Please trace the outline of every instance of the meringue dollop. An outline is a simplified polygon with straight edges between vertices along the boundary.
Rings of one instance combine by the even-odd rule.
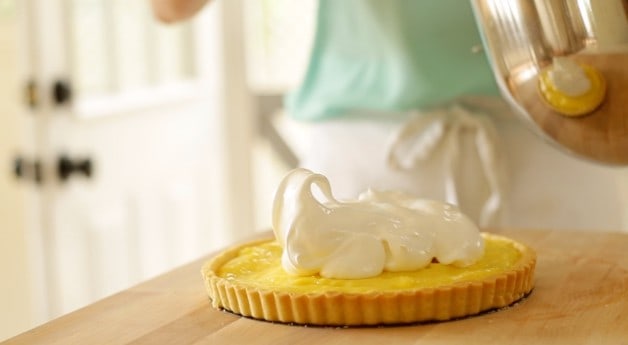
[[[477,226],[454,205],[426,199],[418,199],[399,191],[380,191],[368,190],[360,195],[357,200],[342,202],[334,199],[328,178],[305,169],[299,168],[290,171],[280,184],[274,199],[272,223],[276,239],[283,249],[282,256],[282,269],[291,274],[301,276],[319,274],[324,278],[353,279],[367,278],[379,275],[384,271],[412,271],[425,268],[435,259],[440,263],[463,267],[473,264],[484,255],[484,241]]]

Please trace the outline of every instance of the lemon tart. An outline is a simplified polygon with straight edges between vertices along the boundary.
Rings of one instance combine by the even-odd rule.
[[[324,278],[319,275],[305,276],[294,276],[286,273],[281,267],[281,248],[277,242],[268,240],[245,244],[228,249],[207,262],[201,270],[212,306],[245,316],[270,321],[314,325],[345,326],[414,323],[426,321],[447,320],[472,315],[513,304],[531,292],[534,282],[533,278],[536,259],[535,253],[527,246],[504,237],[483,233],[487,250],[480,260],[468,267],[460,268],[433,262],[426,268],[410,272],[386,272],[376,277],[361,279],[336,279]]]
[[[333,197],[329,182],[324,176],[304,169],[295,169],[285,177],[278,189],[273,208],[273,229],[275,238],[236,246],[219,254],[203,266],[202,274],[213,307],[250,317],[270,321],[314,325],[345,326],[412,323],[434,320],[448,320],[510,305],[528,294],[532,290],[535,261],[535,253],[526,246],[507,238],[480,232],[476,225],[455,206],[433,200],[419,199],[394,191],[382,192],[368,191],[359,196],[357,201],[340,202]]]

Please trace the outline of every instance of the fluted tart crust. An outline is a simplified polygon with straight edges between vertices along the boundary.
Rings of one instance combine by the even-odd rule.
[[[202,275],[213,307],[223,309],[243,316],[270,321],[311,325],[347,326],[414,323],[428,321],[443,321],[476,314],[485,311],[510,305],[527,295],[533,289],[536,254],[529,247],[505,237],[483,233],[486,244],[486,254],[475,264],[465,269],[434,263],[427,268],[412,272],[385,272],[378,277],[352,280],[323,278],[319,276],[303,277],[290,276],[282,270],[280,263],[281,249],[277,243],[271,240],[262,240],[236,246],[224,251],[207,262],[202,269]]]

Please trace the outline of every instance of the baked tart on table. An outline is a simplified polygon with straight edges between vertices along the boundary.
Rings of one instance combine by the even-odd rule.
[[[295,169],[285,177],[278,189],[273,209],[273,226],[275,239],[260,240],[232,247],[215,256],[203,266],[202,273],[212,306],[244,316],[271,321],[310,325],[349,326],[398,324],[454,319],[513,304],[532,291],[536,254],[524,245],[505,237],[480,232],[473,222],[454,206],[436,201],[416,199],[402,193],[367,191],[354,201],[340,202],[333,198],[328,180],[323,176],[304,169]]]

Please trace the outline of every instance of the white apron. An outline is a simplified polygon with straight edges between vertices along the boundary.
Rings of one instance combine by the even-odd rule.
[[[483,227],[617,231],[626,229],[625,221],[628,190],[626,169],[602,166],[571,156],[542,140],[523,125],[502,102],[478,102],[472,100],[429,111],[408,113],[348,114],[346,118],[307,123],[286,119],[291,145],[300,159],[300,166],[328,176],[337,199],[355,198],[359,193],[369,188],[384,190],[398,189],[421,197],[449,202],[457,205]]]

